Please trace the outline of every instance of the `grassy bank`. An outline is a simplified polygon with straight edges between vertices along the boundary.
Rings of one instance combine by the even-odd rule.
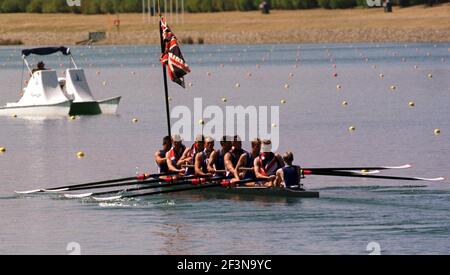
[[[263,15],[258,12],[229,12],[219,13],[185,14],[183,25],[181,15],[177,18],[168,18],[175,32],[180,39],[190,37],[196,41],[202,37],[207,44],[238,43],[329,43],[352,42],[441,42],[450,40],[450,5],[449,3],[430,8],[422,6],[418,6],[407,8],[394,8],[393,13],[384,13],[381,8],[362,9],[328,10],[321,9],[289,11],[274,11],[269,15]],[[0,19],[0,39],[20,40],[29,45],[57,45],[61,44],[70,45],[87,38],[88,32],[97,31],[107,31],[107,39],[101,44],[157,44],[159,39],[157,31],[156,18],[150,19],[155,23],[143,24],[142,14],[120,14],[121,27],[119,32],[114,25],[115,15],[38,14],[1,14]]]

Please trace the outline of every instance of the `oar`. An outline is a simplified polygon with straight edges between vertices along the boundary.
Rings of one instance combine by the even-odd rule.
[[[177,178],[173,177],[159,178],[155,178],[147,180],[123,182],[114,184],[98,185],[93,186],[81,187],[70,188],[66,190],[61,190],[64,191],[78,191],[82,190],[99,189],[103,189],[107,188],[124,186],[133,185],[145,185],[153,183],[170,182],[174,182],[175,180],[179,180],[197,178],[205,178],[210,176],[203,176],[189,175],[191,176],[186,176]],[[60,190],[59,190],[56,192],[60,192]],[[155,185],[158,186],[160,185]]]
[[[93,182],[81,184],[74,185],[70,185],[58,187],[48,188],[44,188],[32,190],[22,191],[15,191],[16,194],[29,194],[45,192],[56,192],[69,191],[74,188],[79,188],[93,186],[106,184],[111,183],[127,181],[131,180],[138,181],[143,181],[148,178],[153,177],[157,177],[170,175],[177,174],[174,172],[169,172],[169,173],[147,174],[142,174],[137,176],[131,177],[122,178],[107,180]]]
[[[398,169],[406,169],[412,167],[412,165],[408,164],[404,164],[406,165],[396,166],[376,166],[370,167],[372,166],[360,167],[341,167],[321,168],[303,168],[304,170],[319,171],[338,171],[353,170],[357,171],[358,170],[379,170]]]
[[[401,180],[432,181],[441,181],[446,179],[442,177],[432,178],[410,177],[385,176],[373,175],[367,175],[341,171],[325,171],[319,172],[321,171],[302,170],[305,175],[312,175],[331,176],[352,177],[367,178],[382,179]]]
[[[87,198],[93,196],[98,196],[112,194],[130,192],[144,190],[159,188],[169,187],[182,185],[189,184],[194,184],[203,183],[207,181],[207,176],[187,176],[187,177],[180,178],[185,181],[176,182],[166,181],[168,183],[165,183],[154,185],[139,187],[128,189],[124,189],[114,190],[103,192],[95,192],[80,194],[64,194],[64,197],[71,199],[78,199]],[[226,176],[214,178],[214,180],[218,180],[228,178]],[[189,178],[191,180],[185,180]],[[211,180],[213,179],[208,179]]]
[[[206,184],[198,186],[182,188],[165,190],[153,192],[139,193],[137,194],[121,195],[109,197],[103,197],[101,198],[97,197],[93,197],[94,200],[102,202],[103,201],[112,201],[121,199],[126,198],[132,198],[146,196],[155,195],[159,194],[172,193],[186,191],[201,189],[211,188],[218,187],[226,187],[230,185],[230,181],[226,180],[222,180],[222,181],[218,183]],[[243,180],[235,182],[235,184],[239,184],[251,182],[261,181],[265,181],[268,179],[245,179],[247,180]],[[210,179],[213,180],[215,179]]]

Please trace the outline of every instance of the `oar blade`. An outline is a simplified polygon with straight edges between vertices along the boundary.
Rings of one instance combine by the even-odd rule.
[[[43,192],[43,190],[41,189],[35,189],[35,190],[19,191],[14,191],[14,193],[21,195],[31,194]]]
[[[430,178],[422,178],[418,177],[415,179],[425,181],[442,181],[446,179],[444,177]]]
[[[93,193],[86,193],[82,194],[64,194],[64,197],[70,199],[81,199],[89,197],[93,195]]]

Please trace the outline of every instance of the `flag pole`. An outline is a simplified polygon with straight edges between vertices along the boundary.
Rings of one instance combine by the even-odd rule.
[[[168,92],[167,75],[166,68],[165,64],[162,64],[165,93],[166,113],[167,118],[168,136],[171,136],[171,125],[170,117],[169,96]],[[159,24],[160,41],[161,45],[161,53],[164,54],[165,52],[165,43],[163,39],[162,27],[162,23],[161,21],[162,17],[161,13],[160,0],[158,0],[158,14],[160,19]]]

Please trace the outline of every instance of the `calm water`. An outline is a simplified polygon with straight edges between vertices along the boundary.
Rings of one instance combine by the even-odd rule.
[[[158,48],[154,46],[140,47],[115,47],[75,48],[73,52],[79,66],[85,68],[92,90],[98,99],[122,94],[123,99],[117,116],[82,117],[74,121],[66,119],[29,119],[0,117],[0,145],[8,149],[0,157],[0,254],[69,254],[66,248],[69,242],[79,242],[83,254],[369,254],[365,247],[372,241],[379,243],[383,254],[450,254],[450,186],[448,180],[440,183],[368,180],[310,176],[304,181],[307,188],[320,191],[321,199],[299,199],[295,200],[234,197],[222,198],[189,194],[165,195],[108,204],[59,199],[51,196],[15,197],[13,191],[129,176],[139,172],[155,172],[152,157],[166,131],[161,68],[157,63]],[[193,107],[193,97],[202,97],[204,106],[211,105],[225,106],[221,98],[226,97],[229,105],[280,105],[280,151],[293,150],[299,164],[311,167],[414,164],[408,171],[389,171],[384,174],[430,177],[441,176],[450,177],[450,53],[448,44],[317,45],[207,46],[183,46],[184,54],[193,71],[186,79],[193,84],[184,91],[170,82],[171,106],[184,105]],[[22,66],[19,48],[0,48],[0,104],[19,100]],[[49,67],[61,69],[69,63],[63,58],[56,56],[46,59]],[[80,149],[86,153],[85,159],[77,159],[75,155]],[[435,137],[433,130],[440,127],[442,134]],[[409,108],[408,101],[414,101],[417,107]],[[357,129],[352,134],[347,129],[352,125]],[[390,85],[396,85],[396,90],[391,92]],[[344,100],[350,104],[346,107],[341,106]],[[131,123],[136,116],[138,123]]]

